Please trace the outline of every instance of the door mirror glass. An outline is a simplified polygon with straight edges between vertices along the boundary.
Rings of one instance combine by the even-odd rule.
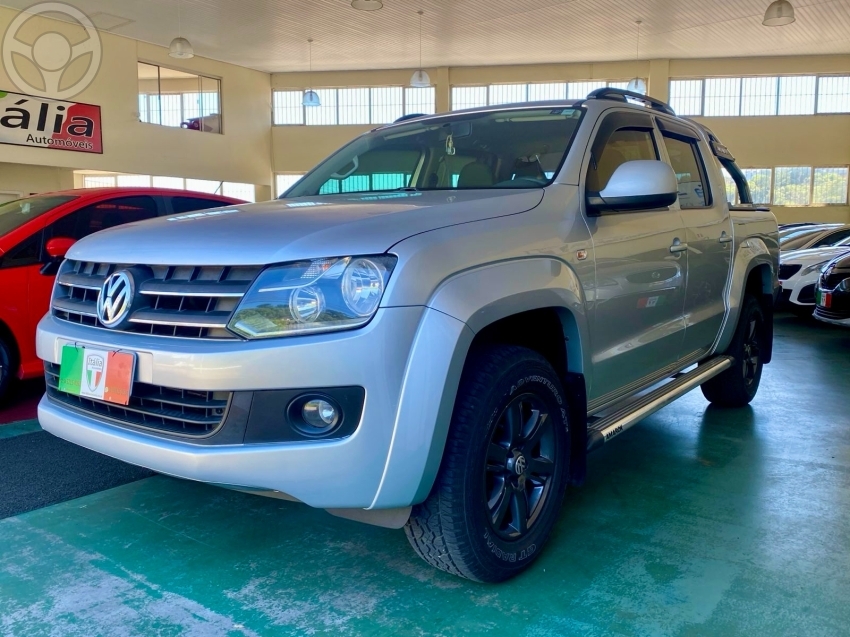
[[[668,164],[659,160],[631,160],[623,163],[616,168],[604,189],[598,193],[589,193],[587,202],[589,214],[594,216],[607,213],[665,208],[675,203],[678,195],[678,185],[676,175]]]
[[[45,248],[47,255],[52,259],[63,259],[68,251],[75,242],[74,239],[67,237],[54,237],[47,241]]]

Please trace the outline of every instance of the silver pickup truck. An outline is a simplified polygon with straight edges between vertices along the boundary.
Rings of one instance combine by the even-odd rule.
[[[559,514],[567,485],[582,483],[586,454],[699,384],[711,403],[735,408],[751,402],[772,349],[772,302],[777,285],[778,243],[775,217],[753,205],[745,179],[728,151],[708,129],[675,115],[662,101],[612,89],[599,89],[583,100],[517,104],[406,119],[359,136],[301,179],[280,200],[173,216],[103,231],[74,244],[57,277],[51,309],[38,328],[37,351],[45,363],[47,391],[38,408],[43,428],[74,443],[162,473],[327,509],[337,515],[404,530],[417,553],[433,566],[473,580],[499,582],[525,569],[540,552]],[[729,205],[726,187],[737,192]]]

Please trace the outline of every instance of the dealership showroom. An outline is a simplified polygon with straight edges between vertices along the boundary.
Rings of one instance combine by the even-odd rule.
[[[850,0],[0,0],[0,637],[397,635],[850,637]]]

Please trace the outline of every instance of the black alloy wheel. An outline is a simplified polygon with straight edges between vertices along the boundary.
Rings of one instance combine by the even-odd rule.
[[[488,447],[485,480],[486,506],[491,527],[496,534],[507,540],[516,540],[533,528],[550,493],[555,463],[555,441],[551,418],[543,401],[533,394],[523,394],[513,399],[499,417]]]

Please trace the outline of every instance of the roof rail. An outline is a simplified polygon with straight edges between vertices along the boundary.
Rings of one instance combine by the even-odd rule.
[[[660,100],[632,91],[611,87],[597,89],[588,94],[587,99],[608,99],[626,102],[627,98],[642,102],[648,107],[671,115],[676,115],[674,110],[666,103]]]

